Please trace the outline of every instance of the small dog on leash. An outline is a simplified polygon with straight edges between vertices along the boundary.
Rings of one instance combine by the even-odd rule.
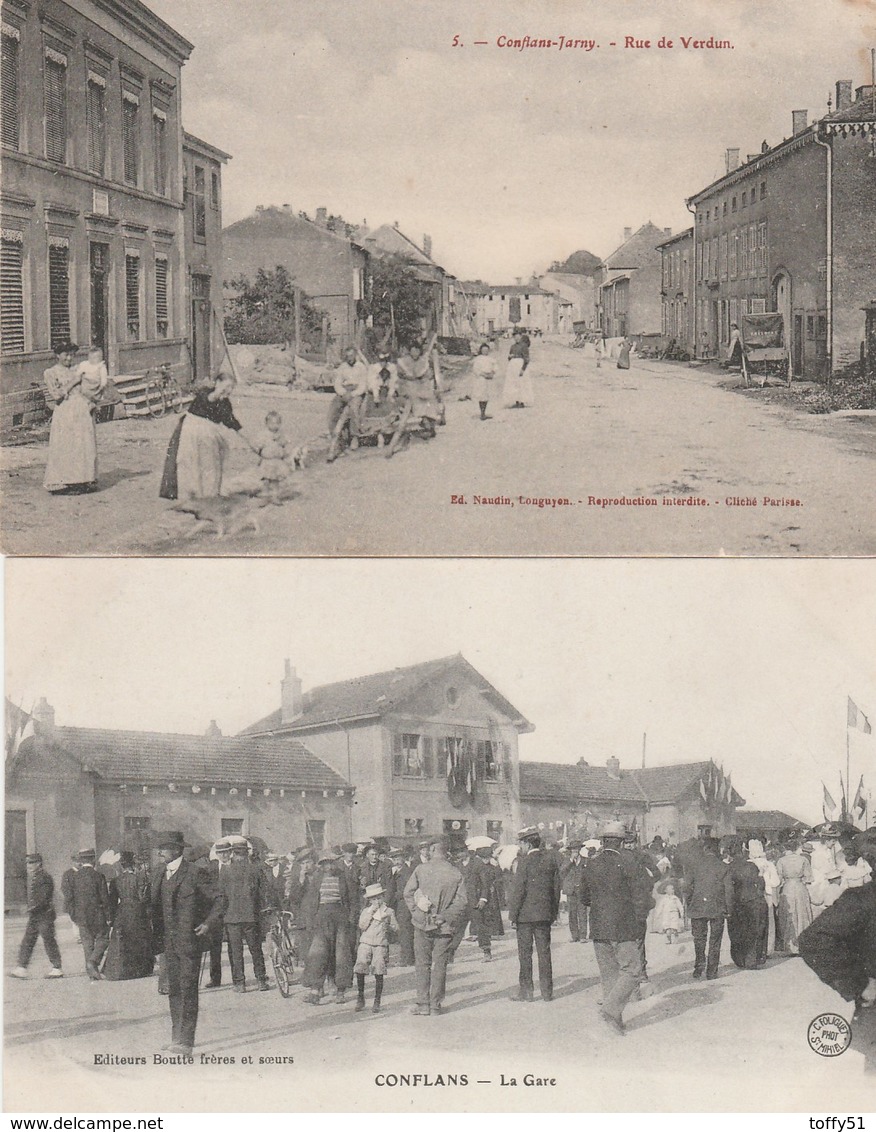
[[[256,534],[261,533],[252,497],[241,492],[231,496],[225,497],[183,500],[176,503],[174,510],[193,515],[198,522],[189,533],[189,538],[212,527],[219,538],[241,533],[246,530],[251,530]]]

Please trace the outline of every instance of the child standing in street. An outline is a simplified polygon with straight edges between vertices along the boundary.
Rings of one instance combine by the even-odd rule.
[[[492,383],[497,371],[497,362],[490,354],[490,345],[487,341],[480,345],[479,353],[472,363],[473,376],[472,387],[472,398],[478,402],[480,411],[480,420],[488,420],[486,409],[492,393]]]
[[[666,935],[667,944],[674,944],[684,924],[684,909],[681,901],[675,894],[675,888],[673,882],[666,882],[658,896],[656,906],[654,910],[654,931]]]
[[[387,968],[390,929],[398,933],[398,925],[395,914],[385,901],[385,890],[382,884],[376,883],[366,887],[365,896],[368,902],[358,918],[360,937],[354,969],[357,981],[357,997],[355,1012],[361,1012],[365,1007],[365,979],[368,972],[375,975],[375,994],[372,1013],[380,1013],[384,979]]]
[[[290,468],[289,460],[290,454],[289,444],[282,430],[282,418],[278,412],[272,410],[267,413],[265,420],[265,430],[256,440],[254,448],[259,456],[259,468],[262,484],[262,495],[265,503],[281,505],[281,485],[288,475]]]

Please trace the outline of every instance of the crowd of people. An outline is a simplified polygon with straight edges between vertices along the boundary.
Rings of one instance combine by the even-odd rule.
[[[173,1053],[189,1056],[194,1045],[200,982],[209,962],[208,989],[221,986],[225,946],[234,992],[246,993],[245,943],[257,990],[270,990],[264,948],[280,915],[289,917],[304,1005],[345,1004],[355,984],[354,1011],[364,1011],[368,976],[375,980],[371,1011],[380,1014],[390,967],[415,967],[415,1016],[443,1013],[449,968],[463,940],[477,944],[483,963],[493,962],[493,942],[505,934],[504,909],[518,947],[518,981],[510,996],[517,1003],[535,1000],[535,962],[541,1000],[553,1000],[552,935],[565,906],[571,942],[592,941],[602,984],[598,1017],[615,1035],[625,1034],[624,1010],[631,999],[649,997],[648,951],[656,934],[671,947],[688,928],[693,939],[693,979],[716,979],[726,926],[732,963],[745,970],[763,969],[770,955],[799,956],[872,1022],[876,1000],[876,888],[871,879],[876,862],[876,831],[829,824],[769,841],[715,838],[704,824],[690,840],[671,846],[657,836],[644,848],[620,821],[608,821],[594,838],[547,844],[538,826],[519,830],[517,851],[478,836],[457,845],[440,836],[416,844],[348,843],[321,852],[306,846],[290,853],[259,852],[240,834],[193,851],[178,831],[157,837],[157,867],[122,851],[108,880],[91,849],[78,852],[60,884],[64,910],[75,924],[91,982],[149,977],[159,962],[159,990],[169,995]],[[43,937],[53,979],[64,975],[54,929],[54,885],[37,853],[28,857],[28,920],[13,977],[24,978],[38,937]]]

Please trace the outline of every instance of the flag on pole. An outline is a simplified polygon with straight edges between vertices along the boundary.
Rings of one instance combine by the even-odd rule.
[[[867,807],[867,801],[864,794],[864,789],[863,776],[862,774],[852,806],[853,810],[857,811],[857,815],[859,820],[863,817]]]
[[[823,782],[823,815],[825,821],[832,821],[836,815],[837,807],[825,784]]]
[[[857,706],[851,698],[847,696],[847,727],[858,730],[866,734],[872,734],[872,729],[871,724],[866,716]]]

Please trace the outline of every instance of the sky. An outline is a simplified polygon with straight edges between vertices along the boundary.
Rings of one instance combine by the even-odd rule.
[[[46,695],[60,725],[201,733],[214,718],[227,736],[278,708],[285,657],[309,687],[460,652],[536,726],[519,740],[522,758],[572,763],[583,757],[596,766],[615,754],[627,770],[640,766],[645,732],[647,766],[714,758],[752,808],[778,808],[807,821],[821,820],[822,779],[838,801],[840,772],[845,768],[847,695],[876,723],[876,589],[873,563],[863,561],[479,560],[44,560],[6,562],[6,695],[27,710]],[[850,734],[852,793],[862,773],[876,800],[876,735]]]
[[[313,215],[318,207],[371,226],[396,222],[417,242],[428,232],[436,260],[457,277],[510,283],[582,248],[604,257],[620,244],[625,226],[636,229],[648,221],[677,231],[691,224],[684,200],[722,174],[725,148],[739,146],[743,157],[790,135],[792,108],[822,114],[837,79],[870,82],[870,48],[876,45],[876,4],[871,0],[738,0],[721,5],[705,0],[446,0],[426,4],[403,0],[324,0],[150,0],[151,8],[196,45],[182,75],[185,128],[234,155],[224,174],[224,221],[231,224],[261,205],[286,204]],[[500,48],[496,41],[524,37],[591,40],[600,46],[591,50]],[[732,42],[731,50],[680,47],[681,36]],[[651,41],[651,48],[624,48],[625,37]],[[674,41],[671,50],[656,47],[661,35]]]

